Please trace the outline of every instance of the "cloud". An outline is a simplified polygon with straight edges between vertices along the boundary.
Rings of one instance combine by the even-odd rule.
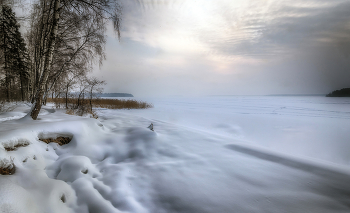
[[[350,76],[345,71],[349,67],[350,43],[350,0],[287,0],[283,1],[271,0],[208,0],[204,1],[188,0],[122,0],[124,17],[121,43],[116,42],[111,34],[107,47],[107,60],[101,72],[117,85],[107,87],[110,91],[120,89],[124,92],[132,91],[141,95],[150,94],[174,94],[184,92],[198,94],[248,94],[289,93],[321,93],[346,85]]]

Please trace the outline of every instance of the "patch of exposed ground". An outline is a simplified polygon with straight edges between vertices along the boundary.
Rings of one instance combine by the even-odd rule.
[[[61,137],[63,136],[55,138],[51,138],[43,139],[39,138],[39,140],[44,142],[48,144],[52,142],[59,144],[61,146],[69,143],[72,139],[69,137]]]

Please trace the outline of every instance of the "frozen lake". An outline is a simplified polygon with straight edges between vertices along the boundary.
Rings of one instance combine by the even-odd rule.
[[[155,107],[144,111],[140,110],[132,110],[126,112],[134,115],[138,115],[156,121],[160,121],[179,125],[193,130],[202,131],[221,137],[226,137],[227,140],[238,140],[246,144],[262,147],[271,150],[297,156],[309,158],[314,158],[348,166],[350,166],[350,144],[349,140],[350,136],[350,98],[333,98],[317,96],[211,96],[213,97],[191,98],[166,98],[142,99],[153,103]]]

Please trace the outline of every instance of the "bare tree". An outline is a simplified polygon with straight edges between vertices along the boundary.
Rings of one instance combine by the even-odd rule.
[[[103,89],[101,86],[106,84],[105,81],[101,80],[99,80],[95,77],[91,77],[93,78],[87,79],[87,80],[89,91],[89,99],[90,109],[92,113],[92,101],[93,97],[97,94],[102,93]]]
[[[41,108],[42,104],[42,100],[44,93],[45,89],[44,88],[47,82],[51,66],[53,55],[54,48],[56,40],[58,28],[58,24],[60,16],[61,3],[60,0],[54,0],[49,2],[49,7],[45,7],[47,6],[46,0],[43,0],[43,10],[44,10],[42,14],[45,19],[46,23],[41,23],[43,27],[46,27],[46,30],[42,32],[49,32],[49,35],[44,35],[44,39],[48,41],[45,43],[43,48],[44,52],[41,57],[42,58],[41,63],[42,72],[36,87],[36,93],[34,97],[34,102],[30,112],[31,117],[36,120]]]
[[[77,70],[79,71],[69,73],[64,83],[65,91],[65,101],[66,109],[68,109],[68,102],[69,90],[76,84],[79,79],[84,79],[84,75],[85,73],[81,70]]]
[[[35,13],[32,16],[32,28],[31,32],[32,38],[30,42],[35,63],[33,70],[34,75],[32,92],[33,96],[33,105],[29,115],[35,120],[40,111],[44,94],[49,92],[63,73],[75,64],[88,63],[96,58],[101,64],[104,57],[104,45],[106,41],[105,36],[106,26],[107,22],[111,20],[119,38],[120,35],[121,8],[117,1],[113,0],[39,0],[34,9]]]

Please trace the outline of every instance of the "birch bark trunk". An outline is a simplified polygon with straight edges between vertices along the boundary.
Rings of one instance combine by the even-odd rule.
[[[58,30],[58,24],[60,16],[60,0],[55,0],[54,5],[54,10],[53,14],[51,35],[50,36],[47,47],[47,50],[45,54],[44,67],[43,71],[41,75],[35,98],[30,114],[33,120],[36,120],[41,109],[42,105],[43,96],[45,91],[45,88],[44,88],[47,83],[48,76],[50,71],[54,48]]]

